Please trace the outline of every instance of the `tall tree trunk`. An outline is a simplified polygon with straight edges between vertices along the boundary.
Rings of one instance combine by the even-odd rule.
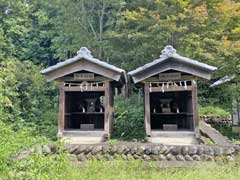
[[[103,35],[103,22],[104,24],[103,20],[104,22],[105,7],[106,5],[104,1],[103,0],[102,9],[100,13],[99,22],[99,46],[100,44],[99,49],[99,58],[102,58],[103,48],[102,49]]]

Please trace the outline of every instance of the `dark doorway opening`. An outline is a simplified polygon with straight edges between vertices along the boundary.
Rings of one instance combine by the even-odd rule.
[[[193,130],[193,122],[192,95],[191,91],[178,91],[176,92],[156,92],[150,93],[150,105],[151,129],[154,130],[167,130],[171,131],[178,130]]]
[[[80,130],[84,131],[99,130],[103,130],[104,128],[104,92],[66,92],[65,95],[65,125],[64,123],[65,130]]]

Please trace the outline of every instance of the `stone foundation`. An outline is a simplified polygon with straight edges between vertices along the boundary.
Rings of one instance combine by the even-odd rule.
[[[200,116],[200,120],[204,121],[209,124],[216,125],[232,125],[232,121],[231,117],[225,117],[209,116]]]
[[[87,145],[68,145],[64,148],[74,157],[78,159],[79,161],[83,161],[89,159],[97,159],[99,160],[104,159],[109,160],[116,159],[121,158],[119,159],[129,160],[138,159],[146,161],[151,161],[149,160],[156,161],[204,161],[227,160],[234,160],[235,156],[240,152],[240,146],[231,146],[227,147],[219,146],[194,145],[188,146],[183,146],[155,144],[143,144],[124,143],[122,144],[109,144]]]
[[[105,144],[83,145],[65,145],[64,150],[68,152],[73,160],[83,161],[92,159],[103,160],[110,160],[117,159],[130,160],[139,159],[145,161],[214,161],[227,160],[231,161],[235,159],[236,155],[238,155],[240,151],[240,145],[231,146],[227,146],[193,145],[184,145],[180,146],[174,145],[152,144],[142,143],[120,143],[118,144]],[[57,153],[58,151],[55,145],[47,146],[49,145],[43,145],[45,146],[40,146],[26,150],[21,151],[15,159],[18,160],[24,159],[33,153],[42,153],[46,155],[53,153]]]

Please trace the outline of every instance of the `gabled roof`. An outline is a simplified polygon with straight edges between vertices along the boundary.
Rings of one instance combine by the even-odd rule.
[[[158,74],[162,72],[164,72],[168,70],[174,70],[183,72],[191,74],[195,76],[200,77],[206,79],[210,79],[211,75],[211,73],[217,70],[217,68],[197,61],[180,55],[176,53],[176,51],[172,46],[168,45],[162,51],[159,59],[157,59],[138,68],[128,73],[132,78],[135,84],[145,79]]]
[[[100,73],[103,71],[99,70],[98,69],[97,73],[104,76],[114,80],[119,81],[120,77],[120,76],[125,74],[125,72],[124,70],[95,58],[91,55],[91,53],[86,47],[82,47],[77,53],[78,54],[74,57],[66,60],[66,61],[58,63],[55,65],[49,67],[40,71],[42,75],[43,74],[46,75],[48,80],[50,81],[66,75],[72,73],[83,70],[85,70],[89,71],[89,69],[97,70],[96,67],[92,66],[92,68],[88,68],[91,67],[91,64],[106,70],[108,72],[112,72],[110,73]],[[69,72],[61,72],[61,68],[62,69],[69,66],[73,66],[74,68]],[[86,61],[89,63],[87,67],[86,64],[78,64],[76,63],[80,62],[82,61]],[[59,72],[58,75],[56,75],[52,77],[47,77],[57,71]],[[74,67],[74,64],[75,65],[77,66]]]

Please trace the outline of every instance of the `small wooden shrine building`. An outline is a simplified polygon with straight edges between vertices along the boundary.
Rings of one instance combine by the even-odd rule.
[[[153,61],[128,73],[132,78],[133,82],[137,84],[142,84],[144,87],[145,113],[145,125],[146,133],[149,138],[157,136],[162,137],[160,136],[167,132],[175,132],[176,136],[182,132],[191,132],[194,136],[198,135],[198,113],[197,84],[196,82],[197,78],[205,79],[209,80],[212,72],[214,72],[217,68],[182,56],[176,53],[176,51],[172,46],[168,45],[162,51],[160,58]]]
[[[83,47],[78,51],[76,56],[63,62],[57,64],[41,71],[42,74],[45,75],[47,80],[50,81],[55,80],[59,82],[59,88],[60,92],[59,99],[58,137],[68,137],[75,138],[74,143],[85,143],[85,141],[100,141],[108,139],[110,137],[114,115],[113,114],[114,109],[113,106],[113,98],[114,94],[113,88],[125,83],[125,71],[123,70],[93,57],[88,49]],[[86,137],[82,139],[79,137]]]

